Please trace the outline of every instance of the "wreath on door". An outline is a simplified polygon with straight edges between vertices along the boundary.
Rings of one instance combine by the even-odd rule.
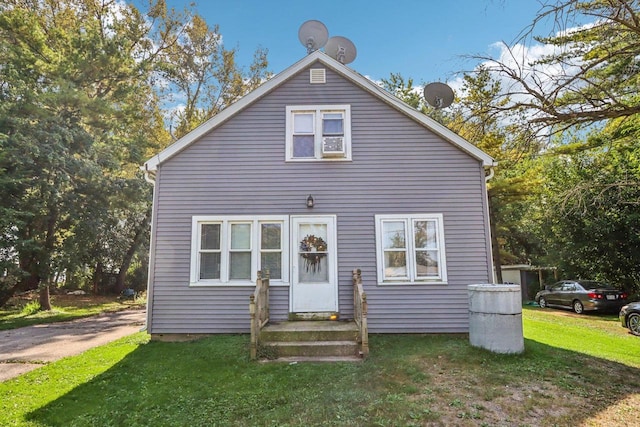
[[[322,238],[314,235],[307,235],[300,243],[301,256],[304,258],[306,271],[312,270],[314,274],[320,270],[321,266],[320,264],[322,259],[326,256],[327,244]]]

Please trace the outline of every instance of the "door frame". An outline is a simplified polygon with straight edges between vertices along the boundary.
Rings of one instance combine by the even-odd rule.
[[[337,238],[337,215],[294,215],[290,217],[290,276],[289,313],[304,313],[314,315],[323,314],[333,314],[338,313],[339,309],[338,296],[338,261]],[[302,236],[298,236],[298,225],[308,223],[318,223],[327,225],[327,239],[328,261],[327,265],[328,271],[328,286],[333,288],[326,291],[334,301],[329,302],[322,310],[310,311],[294,311],[295,307],[295,301],[298,283],[298,254],[299,246]]]

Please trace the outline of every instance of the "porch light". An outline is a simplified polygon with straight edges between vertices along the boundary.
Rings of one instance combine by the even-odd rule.
[[[314,206],[314,200],[312,196],[313,195],[309,195],[307,199],[306,200],[306,206],[309,208],[313,208]]]

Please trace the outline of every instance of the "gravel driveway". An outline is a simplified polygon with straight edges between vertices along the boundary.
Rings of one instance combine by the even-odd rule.
[[[146,310],[138,309],[103,314],[73,321],[31,326],[4,331],[0,331],[0,382],[15,377],[58,359],[79,354],[91,348],[105,344],[141,330],[145,324],[146,316]]]

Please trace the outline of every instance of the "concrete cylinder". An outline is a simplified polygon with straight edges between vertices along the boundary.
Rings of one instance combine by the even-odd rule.
[[[469,336],[471,345],[487,349],[496,353],[522,353],[524,349],[524,344],[522,320],[521,289],[519,285],[492,284],[474,284],[468,285],[469,301]]]

